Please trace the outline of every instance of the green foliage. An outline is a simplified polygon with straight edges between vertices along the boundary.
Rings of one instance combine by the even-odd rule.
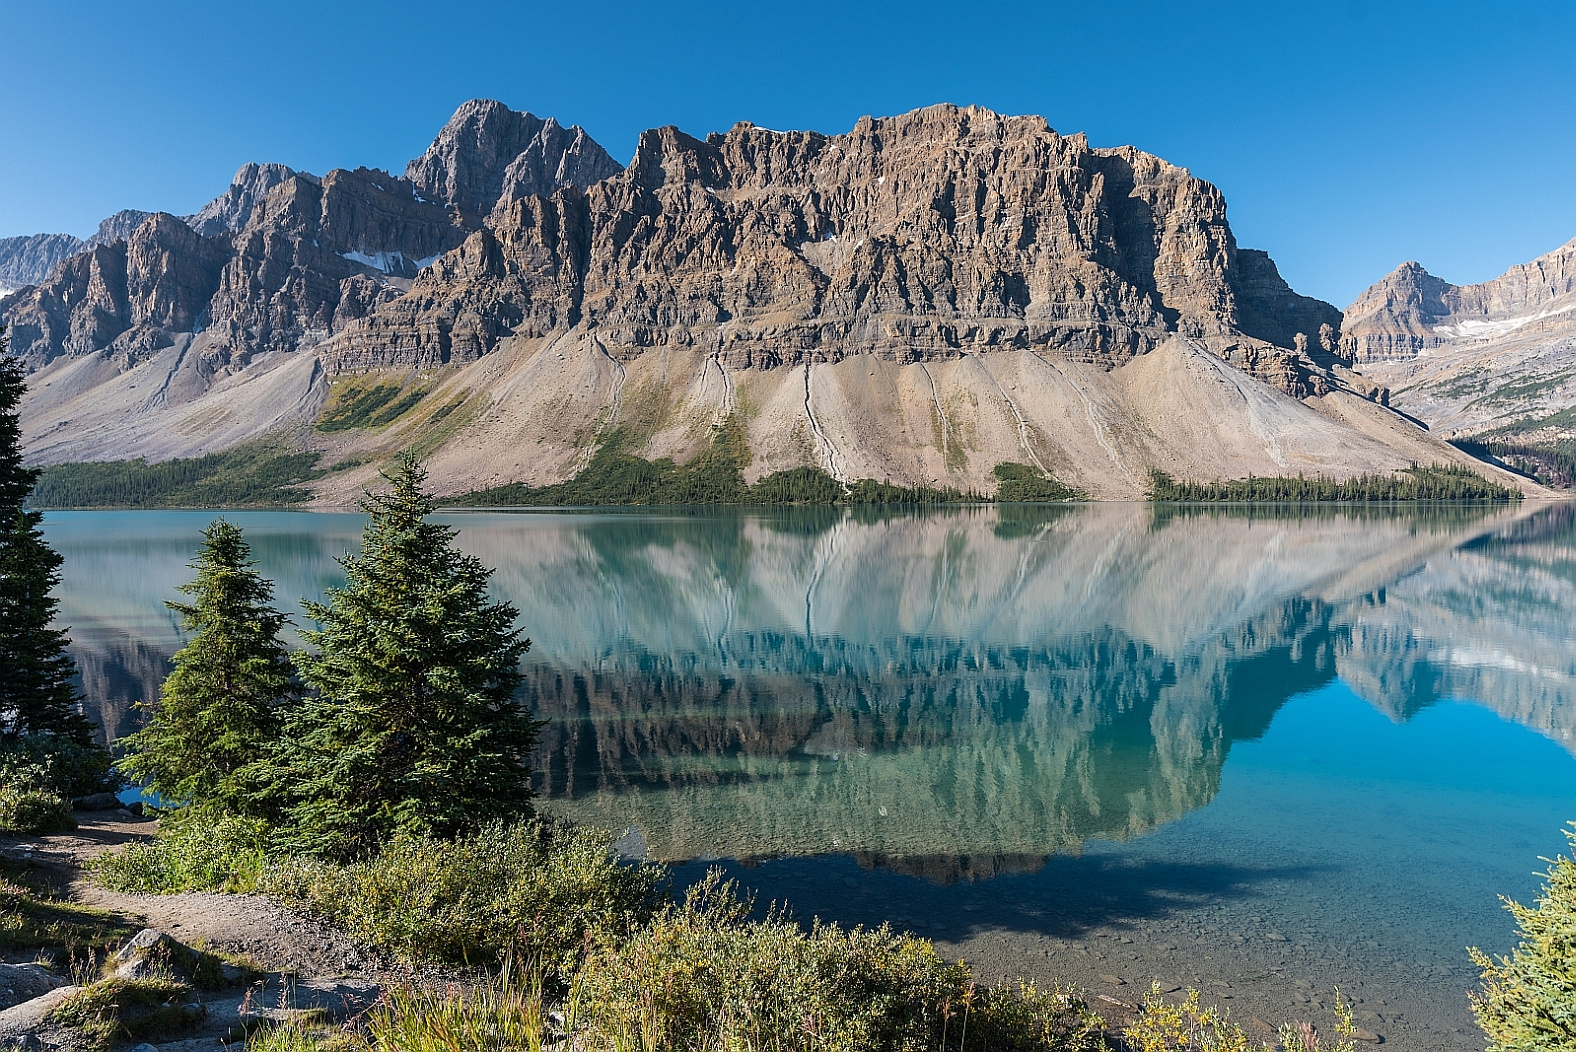
[[[811,467],[799,467],[771,473],[762,477],[749,491],[750,503],[769,505],[835,505],[843,499],[843,487],[825,471]]]
[[[50,733],[20,735],[0,742],[0,786],[45,790],[69,799],[101,792],[118,790],[123,782],[113,769],[110,755],[103,747]]]
[[[0,832],[11,834],[49,834],[77,828],[69,802],[57,794],[47,790],[26,788],[14,785],[2,785],[0,789]]]
[[[189,1011],[185,1007],[193,997],[193,987],[174,978],[151,977],[138,979],[110,978],[100,980],[71,993],[49,1013],[49,1021],[81,1031],[94,1047],[107,1048],[117,1041],[136,1041],[172,1037],[192,1028],[205,1016],[203,1010]]]
[[[1470,997],[1477,1023],[1489,1038],[1488,1052],[1569,1052],[1576,1049],[1576,862],[1566,855],[1551,861],[1545,884],[1535,906],[1528,907],[1509,899],[1501,899],[1517,923],[1518,944],[1509,956],[1492,957],[1475,948],[1469,952],[1482,974],[1483,986]],[[1576,822],[1564,834],[1576,849]]]
[[[366,1023],[366,1048],[404,1052],[540,1052],[547,1042],[549,1015],[539,983],[520,983],[506,970],[504,974],[457,997],[455,992],[411,985],[394,988],[373,1011]]]
[[[1026,464],[1003,462],[995,466],[994,473],[998,481],[998,487],[995,499],[1000,502],[1056,502],[1083,499],[1079,491],[1064,485],[1037,468]]]
[[[508,957],[533,961],[555,985],[570,974],[588,937],[621,936],[650,916],[666,879],[659,866],[624,866],[609,852],[609,834],[542,820],[506,825],[496,824],[454,842],[422,837],[399,837],[371,859],[348,865],[309,859],[282,860],[268,869],[260,886],[267,894],[303,904],[343,925],[358,939],[408,958],[494,964]]]
[[[319,432],[330,433],[352,429],[377,427],[391,422],[415,406],[428,392],[427,388],[418,385],[406,390],[402,384],[376,384],[367,388],[352,381],[346,381],[336,385],[331,402],[315,426]]]
[[[1124,1032],[1125,1046],[1133,1052],[1253,1052],[1273,1046],[1252,1039],[1240,1026],[1231,1021],[1229,1013],[1214,1006],[1201,1006],[1199,991],[1190,989],[1181,1003],[1168,1002],[1161,995],[1157,984],[1144,999],[1139,1018]],[[1336,1032],[1342,1038],[1333,1044],[1325,1043],[1311,1024],[1286,1024],[1279,1032],[1280,1047],[1288,1052],[1357,1052],[1351,1038],[1357,1034],[1350,1008],[1336,991]]]
[[[530,641],[521,638],[513,606],[487,600],[488,569],[453,546],[454,529],[428,521],[433,501],[424,491],[425,473],[408,454],[389,480],[393,491],[368,497],[363,506],[369,515],[359,554],[342,560],[348,583],[306,609],[320,627],[304,634],[311,649],[296,658],[301,677],[314,693],[289,713],[269,770],[260,775],[280,816],[278,843],[285,849],[341,859],[368,855],[399,833],[445,836],[530,813],[529,761],[538,725],[518,701],[519,661]]]
[[[889,928],[844,930],[817,922],[808,932],[779,915],[750,922],[751,903],[715,871],[688,892],[683,905],[671,905],[626,941],[602,944],[587,960],[569,992],[571,1043],[595,1049],[654,1048],[773,1050],[869,1049],[873,1050],[1036,1049],[1094,1050],[1100,1048],[1099,1023],[1071,996],[1024,991],[993,993],[975,985],[966,965],[945,963],[927,941],[895,934]]]
[[[199,890],[246,892],[256,890],[265,864],[265,847],[269,830],[265,821],[219,813],[197,806],[164,815],[156,837],[151,842],[134,843],[119,852],[107,852],[96,857],[88,867],[102,885],[114,891],[150,894],[167,894]]]
[[[1528,476],[1551,488],[1569,489],[1576,488],[1576,440],[1561,440],[1548,443],[1491,439],[1484,440],[1452,440],[1452,444],[1470,455]]]
[[[313,452],[291,452],[270,441],[262,440],[200,457],[149,463],[142,459],[53,465],[43,469],[30,503],[39,508],[80,508],[261,507],[297,504],[311,499],[312,493],[303,485],[328,473],[316,467],[320,454]]]
[[[770,473],[751,486],[744,485],[742,469],[750,460],[742,426],[732,419],[715,431],[709,448],[682,466],[667,458],[649,461],[624,451],[629,438],[622,432],[615,432],[596,452],[585,469],[565,482],[535,488],[518,483],[476,491],[455,499],[454,503],[472,506],[594,506],[726,504],[755,505],[912,505],[977,501],[982,497],[951,488],[905,487],[865,478],[845,486],[819,468],[801,467]]]
[[[1343,481],[1325,477],[1261,477],[1205,483],[1177,481],[1163,471],[1151,470],[1147,496],[1150,501],[1293,501],[1314,502],[1341,501],[1359,502],[1441,500],[1517,501],[1523,497],[1520,491],[1488,480],[1462,465],[1412,466],[1393,474],[1363,474]]]
[[[141,706],[147,710],[146,726],[121,741],[127,752],[119,765],[171,803],[197,802],[238,814],[256,813],[259,767],[279,734],[284,707],[300,697],[290,659],[277,637],[289,620],[272,606],[273,586],[257,573],[241,529],[221,519],[209,525],[193,566],[197,577],[178,589],[192,598],[192,603],[168,602],[192,637],[175,655],[158,702]]]
[[[67,651],[67,632],[55,626],[58,601],[54,595],[62,559],[43,539],[41,514],[23,506],[37,478],[37,471],[23,467],[20,446],[19,405],[26,388],[21,364],[8,355],[3,332],[0,328],[0,742],[47,732],[87,746],[92,741],[91,725],[80,710],[80,699],[73,681],[75,666]]]

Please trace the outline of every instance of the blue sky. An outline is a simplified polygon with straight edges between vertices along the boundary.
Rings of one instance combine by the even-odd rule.
[[[360,165],[401,170],[465,98],[486,97],[583,126],[619,160],[628,160],[641,129],[671,123],[699,136],[744,118],[765,127],[846,131],[861,114],[890,114],[941,101],[1042,114],[1062,133],[1085,131],[1097,147],[1131,143],[1190,169],[1223,189],[1240,245],[1268,249],[1296,289],[1342,305],[1406,258],[1458,284],[1486,279],[1576,237],[1576,3],[1533,1],[1159,3],[715,3],[238,2],[88,3],[0,0],[0,236],[46,231],[91,232],[100,217],[124,207],[187,213],[220,192],[244,161],[277,161],[316,172]]]

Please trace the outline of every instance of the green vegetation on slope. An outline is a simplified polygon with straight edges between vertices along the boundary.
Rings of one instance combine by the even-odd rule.
[[[1394,474],[1365,474],[1342,480],[1323,477],[1259,477],[1203,483],[1176,480],[1164,472],[1152,469],[1146,497],[1152,501],[1208,502],[1360,502],[1442,500],[1481,500],[1505,502],[1522,499],[1521,491],[1491,481],[1460,465],[1439,465],[1419,466],[1415,464]]]
[[[915,506],[990,501],[990,496],[949,487],[903,486],[867,478],[844,485],[818,467],[801,467],[770,473],[751,485],[744,483],[742,470],[749,460],[742,427],[732,420],[717,430],[708,449],[682,465],[668,458],[649,460],[627,453],[628,438],[617,431],[595,452],[586,468],[564,482],[538,487],[517,483],[475,491],[451,501],[464,506],[512,507],[720,504],[775,505]],[[1080,494],[1027,465],[1004,463],[995,468],[1002,492],[995,499],[1013,501],[1065,501],[1079,498]]]
[[[1566,489],[1576,488],[1576,440],[1560,440],[1547,444],[1491,438],[1483,440],[1462,439],[1451,441],[1454,446],[1477,458],[1533,478],[1545,486]]]
[[[206,456],[153,463],[135,460],[60,464],[44,468],[29,503],[38,508],[103,508],[238,507],[290,505],[310,500],[312,493],[303,485],[328,473],[316,467],[320,454],[313,452],[291,452],[271,441],[257,441]]]
[[[1008,462],[1003,462],[996,465],[994,473],[998,481],[998,488],[995,499],[1000,502],[1024,503],[1029,502],[1063,502],[1081,499],[1079,492],[1062,484],[1039,469],[1030,465]]]
[[[418,404],[429,392],[429,388],[418,384],[408,388],[398,383],[374,383],[370,387],[357,380],[342,380],[333,385],[329,402],[315,426],[318,431],[328,433],[360,428],[374,428],[390,423]]]

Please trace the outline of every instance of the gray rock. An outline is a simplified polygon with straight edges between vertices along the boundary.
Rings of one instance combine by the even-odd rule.
[[[155,1045],[145,1042],[135,1046],[130,1052],[159,1052]]]
[[[102,811],[119,809],[123,805],[115,793],[104,792],[74,799],[72,805],[74,809],[86,811]]]
[[[5,1009],[31,1000],[68,984],[67,980],[36,964],[0,964],[0,1009]]]
[[[152,928],[145,928],[119,949],[110,960],[111,971],[117,977],[131,979],[149,978],[158,975],[172,974],[185,981],[192,980],[203,955],[198,951],[181,943],[167,934]]]
[[[14,1043],[25,1037],[34,1036],[45,1024],[45,1017],[68,996],[82,988],[75,986],[62,986],[38,997],[0,1012],[0,1047],[6,1042]]]

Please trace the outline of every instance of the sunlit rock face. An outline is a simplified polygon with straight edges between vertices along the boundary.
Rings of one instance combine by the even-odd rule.
[[[1462,508],[1330,512],[1317,518],[1100,505],[1057,509],[995,508],[861,519],[840,512],[455,515],[461,545],[494,568],[493,590],[516,605],[532,642],[523,695],[546,722],[535,761],[545,808],[608,827],[636,827],[648,853],[668,860],[836,853],[943,881],[1030,870],[1049,854],[1140,835],[1211,802],[1232,744],[1262,736],[1288,698],[1342,680],[1398,720],[1445,696],[1478,701],[1571,747],[1572,587],[1576,529],[1570,509],[1502,513]],[[51,524],[69,570],[63,598],[92,711],[113,737],[133,725],[132,702],[149,697],[180,637],[163,601],[183,579],[203,516],[150,514],[108,537],[88,515]],[[263,515],[240,519],[288,611],[339,582],[337,558],[358,542],[358,516]]]

